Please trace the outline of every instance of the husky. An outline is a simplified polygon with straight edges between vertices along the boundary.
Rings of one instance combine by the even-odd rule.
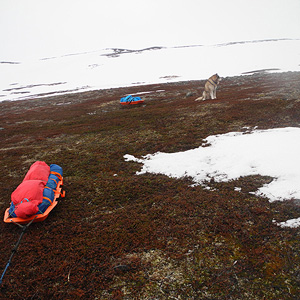
[[[196,101],[205,100],[210,98],[211,99],[216,99],[216,93],[217,87],[221,79],[218,74],[214,74],[206,81],[204,89],[202,96],[194,100]]]

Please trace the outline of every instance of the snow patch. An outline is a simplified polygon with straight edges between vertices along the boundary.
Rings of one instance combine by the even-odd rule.
[[[165,153],[159,152],[152,154],[147,154],[140,159],[128,154],[124,156],[126,161],[132,161],[144,164],[137,175],[148,173],[163,174],[174,178],[191,177],[195,184],[203,185],[212,178],[217,182],[225,182],[236,179],[242,176],[256,175],[269,176],[275,178],[272,182],[263,186],[256,191],[254,195],[267,197],[270,202],[275,201],[281,201],[291,199],[300,199],[300,158],[299,154],[300,144],[300,128],[291,127],[265,130],[255,130],[247,133],[237,132],[232,132],[224,134],[210,136],[206,138],[205,147],[201,146],[195,149],[174,153]],[[299,224],[300,221],[292,224]],[[286,226],[290,225],[287,221]]]

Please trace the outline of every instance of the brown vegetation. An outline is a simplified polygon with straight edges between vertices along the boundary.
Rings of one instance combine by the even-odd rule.
[[[64,170],[66,196],[44,222],[32,224],[25,235],[0,288],[0,299],[297,299],[300,292],[300,252],[299,229],[283,229],[274,224],[273,220],[282,221],[300,216],[299,200],[270,203],[266,200],[248,193],[272,179],[265,177],[253,176],[226,183],[209,183],[215,189],[208,191],[199,186],[191,187],[189,178],[177,180],[161,175],[146,174],[138,176],[134,173],[140,170],[140,164],[124,161],[123,154],[131,154],[137,157],[158,151],[173,152],[198,147],[208,135],[244,130],[245,127],[271,128],[300,125],[300,73],[261,74],[224,78],[217,93],[218,99],[201,102],[194,101],[202,92],[204,81],[193,81],[103,90],[38,99],[0,103],[0,151],[1,155],[0,190],[0,212],[4,213],[10,202],[10,195],[22,180],[30,165],[38,159],[61,165]],[[20,227],[0,222],[1,248],[0,267],[4,268],[20,232]],[[118,100],[127,93],[148,92],[141,97],[146,100],[143,105],[121,107]],[[234,190],[235,186],[241,186],[241,193]]]

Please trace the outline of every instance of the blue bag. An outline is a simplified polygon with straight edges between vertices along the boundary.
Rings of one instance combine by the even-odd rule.
[[[55,198],[54,191],[50,188],[45,187],[44,191],[43,192],[43,202],[38,205],[39,210],[37,214],[44,213],[49,206],[50,206],[54,199]],[[50,198],[51,202],[49,200]]]
[[[50,175],[47,182],[46,186],[54,190],[56,190],[59,180],[59,179],[56,175],[52,174],[50,174]]]
[[[50,171],[53,172],[59,173],[63,178],[63,172],[62,168],[58,165],[55,164],[51,164],[50,167]]]
[[[15,206],[13,202],[12,201],[9,209],[9,216],[14,218],[17,217],[14,211],[15,211]]]

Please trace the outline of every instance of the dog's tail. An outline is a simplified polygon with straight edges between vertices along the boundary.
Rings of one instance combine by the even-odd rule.
[[[197,98],[197,99],[194,100],[197,101],[205,100],[205,92],[204,90],[202,96]]]

